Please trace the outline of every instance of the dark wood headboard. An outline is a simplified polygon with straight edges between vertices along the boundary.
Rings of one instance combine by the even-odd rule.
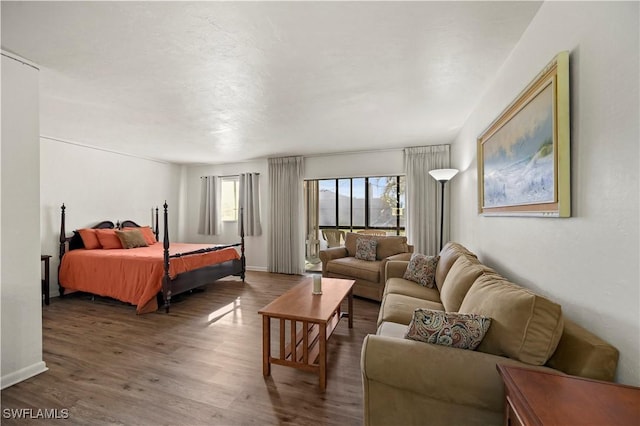
[[[70,237],[66,237],[66,217],[65,213],[66,207],[63,202],[61,208],[61,218],[59,259],[61,259],[67,250],[69,251],[84,248],[84,244],[80,235],[75,229]],[[122,229],[126,227],[142,227],[134,221],[130,220],[125,220],[116,224],[115,223],[106,219],[91,227],[93,229]],[[158,222],[158,208],[155,209],[155,224],[156,224],[154,232],[157,240],[159,235]]]
[[[155,236],[156,240],[160,241],[159,240],[159,227],[158,218],[159,212],[157,206],[155,209],[155,229],[153,225],[150,227]],[[120,222],[116,225],[118,229],[122,229],[128,227],[143,227],[132,220],[125,220],[120,223]],[[153,217],[152,220],[153,223]]]
[[[141,227],[141,226],[137,224],[137,223],[131,220],[125,220],[120,223],[119,224],[119,229],[121,229],[131,227],[137,228]]]
[[[69,251],[84,248],[84,244],[80,235],[75,229],[70,237],[66,237],[66,221],[65,212],[66,208],[64,204],[61,207],[61,224],[59,242],[60,243],[59,254],[60,260],[67,250],[67,243]],[[92,227],[94,229],[113,229],[116,227],[113,221],[102,221]]]

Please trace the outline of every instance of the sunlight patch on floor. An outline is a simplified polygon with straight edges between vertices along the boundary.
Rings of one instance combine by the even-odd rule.
[[[242,319],[242,314],[240,309],[241,305],[240,297],[237,297],[234,301],[215,311],[209,314],[207,321],[210,325],[212,325],[226,316],[232,313],[231,322],[235,323]]]

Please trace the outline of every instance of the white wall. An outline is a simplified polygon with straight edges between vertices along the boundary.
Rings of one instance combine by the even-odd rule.
[[[40,229],[38,217],[39,205],[39,152],[38,139],[39,127],[38,70],[3,55],[1,65],[2,108],[1,155],[1,202],[2,206],[1,227],[1,337],[1,389],[47,370],[42,358],[41,272],[39,239]]]
[[[183,200],[186,204],[184,222],[179,225],[186,232],[180,236],[186,242],[230,243],[238,240],[236,231],[237,227],[236,223],[224,223],[221,234],[217,236],[205,236],[197,234],[199,206],[200,200],[200,176],[211,175],[236,175],[240,173],[253,172],[260,172],[262,236],[245,237],[247,269],[254,270],[266,271],[268,264],[269,205],[270,201],[268,173],[268,160],[257,161],[231,164],[203,166],[192,166],[187,168],[186,187],[186,195]],[[395,175],[403,173],[403,155],[401,150],[383,151],[342,154],[330,154],[319,156],[305,157],[304,162],[304,174],[306,179],[328,178],[358,176]]]
[[[305,157],[304,164],[304,169],[305,179],[313,179],[347,177],[378,176],[383,176],[404,174],[403,158],[403,151],[400,149],[388,150],[348,153],[339,153]]]
[[[170,237],[173,241],[178,237],[179,206],[181,179],[180,166],[109,152],[41,136],[40,141],[41,160],[40,165],[40,221],[42,230],[40,240],[42,253],[52,254],[50,296],[58,296],[57,276],[60,228],[60,208],[63,202],[66,207],[66,232],[69,237],[74,229],[90,227],[103,220],[120,221],[127,219],[133,220],[142,225],[151,225],[151,209],[156,206],[160,208],[160,239],[163,231],[162,205],[166,199],[169,206],[169,223]]]
[[[545,2],[496,78],[471,115],[453,145],[452,164],[463,172],[452,181],[452,239],[462,243],[478,254],[482,260],[512,280],[551,297],[562,304],[565,315],[597,334],[618,348],[621,354],[618,370],[618,381],[640,386],[639,201],[639,32],[639,4],[635,2]],[[572,217],[567,219],[484,217],[477,215],[477,184],[476,139],[482,132],[555,55],[562,50],[570,50],[571,86]]]

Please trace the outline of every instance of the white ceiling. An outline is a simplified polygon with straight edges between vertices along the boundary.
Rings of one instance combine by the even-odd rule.
[[[93,2],[2,2],[1,47],[38,64],[41,70],[41,135],[118,152],[179,163],[227,163],[276,156],[394,148],[451,142],[542,3],[538,2]]]

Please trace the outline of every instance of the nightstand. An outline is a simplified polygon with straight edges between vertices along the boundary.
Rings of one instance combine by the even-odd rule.
[[[614,425],[618,426],[629,425],[637,426],[640,422],[640,388],[556,373],[503,365],[496,365],[505,385],[505,425],[512,426],[555,425]]]

